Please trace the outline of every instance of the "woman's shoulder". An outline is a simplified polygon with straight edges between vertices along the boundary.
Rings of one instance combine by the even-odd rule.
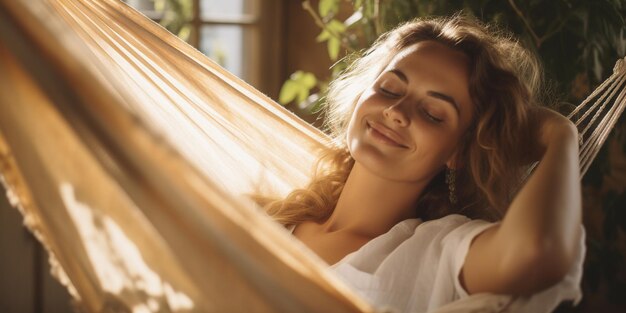
[[[441,249],[444,245],[451,246],[472,235],[493,224],[483,220],[473,220],[465,216],[457,214],[451,214],[438,219],[424,221],[418,218],[408,219],[401,221],[394,226],[386,233],[373,239],[365,245],[353,257],[363,258],[368,259],[393,258],[407,254],[414,255],[416,251],[421,251],[420,255],[431,254],[440,254],[436,251]]]
[[[473,220],[464,215],[458,214],[449,214],[442,217],[435,219],[428,220],[423,222],[423,224],[427,225],[431,225],[432,224],[440,226],[447,225],[459,225],[470,221]]]
[[[426,221],[419,218],[413,218],[404,220],[398,223],[385,233],[371,240],[364,246],[362,250],[371,251],[377,251],[380,253],[390,254],[395,250],[401,246],[413,246],[413,249],[420,248],[440,242],[444,243],[454,241],[486,228],[493,223],[482,220],[472,219],[460,214],[451,214],[440,218]],[[287,229],[293,231],[293,226]]]
[[[424,232],[437,233],[444,235],[448,233],[453,234],[460,234],[472,231],[474,229],[482,229],[491,225],[499,223],[497,222],[491,222],[481,219],[472,219],[464,215],[458,214],[450,214],[440,218],[424,221],[416,226],[415,232]]]

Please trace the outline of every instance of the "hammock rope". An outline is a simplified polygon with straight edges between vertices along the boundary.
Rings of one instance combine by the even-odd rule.
[[[575,125],[582,130],[579,132],[583,143],[580,149],[581,177],[585,174],[594,159],[619,118],[623,112],[626,105],[626,89],[624,85],[626,81],[626,66],[624,66],[624,59],[620,59],[616,63],[611,76],[606,80],[584,101],[571,112],[568,116],[571,120],[575,121]],[[583,110],[585,111],[579,119],[573,118]],[[587,135],[592,128],[593,130],[587,137]],[[591,105],[590,104],[595,98],[595,102]],[[606,109],[608,104],[608,112]]]
[[[336,279],[320,259],[261,212],[245,194],[258,193],[280,196],[307,183],[319,150],[332,144],[327,136],[213,62],[200,53],[124,3],[114,0],[44,0],[24,1],[0,0],[0,173],[13,204],[20,208],[27,224],[50,253],[58,277],[86,311],[214,312],[238,311],[273,312],[373,312],[373,308]],[[569,115],[581,131],[581,174],[585,173],[626,105],[625,67],[620,59],[611,76]],[[483,313],[480,303],[494,302],[492,298],[471,297],[462,302],[442,307],[439,312],[467,312],[468,305]]]

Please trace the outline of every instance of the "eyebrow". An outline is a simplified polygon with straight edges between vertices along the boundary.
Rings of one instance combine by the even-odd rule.
[[[439,92],[433,91],[428,91],[427,94],[428,96],[439,99],[452,105],[455,110],[460,117],[460,112],[458,104],[454,98],[448,95]],[[408,79],[405,74],[401,71],[397,69],[392,69],[388,72],[395,74],[399,79],[408,84]]]
[[[460,117],[460,111],[457,102],[450,96],[438,92],[432,91],[428,91],[427,94],[432,97],[442,100],[452,105],[455,110]]]
[[[397,69],[392,69],[387,72],[389,72],[395,74],[398,78],[402,80],[403,82],[408,83],[408,79],[404,73]]]

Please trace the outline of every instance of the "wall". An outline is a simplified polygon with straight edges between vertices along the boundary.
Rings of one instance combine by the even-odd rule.
[[[333,63],[329,58],[325,43],[317,43],[316,38],[321,30],[314,22],[310,15],[302,7],[301,1],[284,0],[284,26],[282,35],[284,48],[284,60],[281,84],[293,73],[298,70],[314,73],[319,78],[324,79],[330,74],[328,70]],[[318,119],[318,115],[307,115],[305,111],[301,110],[295,104],[291,104],[286,107],[297,114],[310,123],[320,127],[322,121]],[[313,8],[318,8],[318,0],[311,1]],[[277,94],[273,99],[278,99]]]
[[[5,190],[0,186],[0,313],[51,313],[72,312],[68,293],[50,274],[50,269],[46,254],[41,246],[26,228],[22,226],[22,217],[18,210],[10,206],[5,195]]]

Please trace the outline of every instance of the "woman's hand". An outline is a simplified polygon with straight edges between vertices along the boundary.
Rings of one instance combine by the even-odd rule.
[[[535,144],[528,153],[533,162],[540,160],[550,146],[567,143],[567,144],[578,143],[578,131],[575,125],[566,117],[550,109],[543,107],[536,107],[531,110],[529,118],[531,127],[531,135],[534,140]]]

